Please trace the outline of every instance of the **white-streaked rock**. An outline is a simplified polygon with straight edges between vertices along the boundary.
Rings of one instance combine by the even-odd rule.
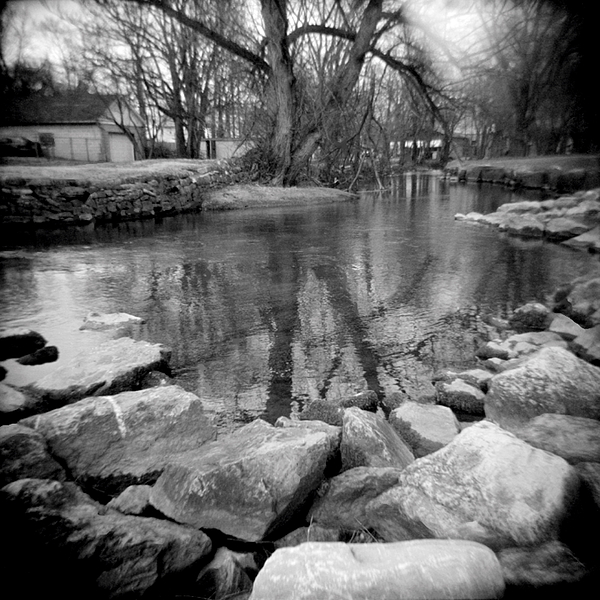
[[[468,541],[450,540],[420,540],[391,544],[354,544],[309,542],[295,547],[278,549],[267,561],[255,580],[251,600],[367,600],[423,600],[435,598],[502,598],[505,588],[501,567],[494,553],[483,545]]]

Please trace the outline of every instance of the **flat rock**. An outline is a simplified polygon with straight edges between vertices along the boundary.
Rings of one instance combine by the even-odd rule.
[[[484,543],[495,549],[511,546],[533,545],[558,538],[560,527],[579,491],[579,479],[574,469],[564,459],[533,447],[492,423],[484,420],[465,429],[449,444],[435,453],[419,459],[401,471],[399,484],[368,503],[366,509],[370,525],[387,541],[432,537],[475,540]]]
[[[113,394],[138,388],[146,374],[151,371],[167,371],[170,357],[170,350],[160,344],[154,344],[144,341],[138,341],[125,337],[101,344],[88,354],[84,354],[42,378],[30,386],[32,393],[39,397],[39,401],[30,408],[31,412],[40,412],[44,409],[55,408],[81,399],[87,396],[95,396]]]
[[[485,395],[479,388],[469,384],[461,379],[457,379],[451,383],[438,382],[435,387],[437,391],[437,403],[455,410],[476,415],[484,415],[484,401]]]
[[[106,331],[108,330],[121,328],[134,325],[139,325],[145,323],[144,319],[136,316],[125,313],[108,313],[104,314],[95,312],[90,312],[85,318],[80,330]]]
[[[4,487],[0,493],[2,517],[12,526],[3,529],[3,543],[12,551],[3,561],[3,584],[9,589],[17,589],[24,598],[42,597],[73,598],[106,598],[143,597],[168,582],[170,593],[177,594],[175,577],[200,568],[211,552],[211,540],[202,532],[164,520],[124,515],[95,502],[74,484],[40,479],[21,479]]]
[[[463,540],[419,540],[390,544],[306,543],[296,547],[279,549],[268,559],[256,578],[250,600],[355,600],[374,599],[381,600],[422,600],[434,598],[502,598],[505,587],[501,567],[494,553],[483,545]]]
[[[148,512],[151,507],[149,500],[151,490],[151,486],[147,485],[133,485],[128,487],[118,496],[110,501],[107,506],[124,514],[143,516]]]
[[[0,362],[12,358],[18,358],[32,353],[46,345],[46,340],[41,334],[25,327],[5,329],[0,331]]]
[[[578,358],[567,350],[557,347],[544,348],[533,354],[516,367],[498,374],[492,379],[490,389],[485,398],[485,413],[488,418],[508,430],[517,430],[531,419],[545,413],[557,413],[596,419],[600,419],[600,369]]]
[[[460,431],[460,426],[452,410],[446,406],[432,405],[425,405],[408,401],[390,414],[389,421],[411,448],[414,454],[418,458],[436,451],[450,442]]]
[[[17,424],[11,424],[0,427],[0,488],[15,480],[29,478],[53,479],[62,481],[66,479],[64,470],[49,453],[45,441],[40,434],[35,432],[28,428]]]
[[[526,237],[543,237],[545,228],[544,223],[531,214],[523,213],[518,215],[509,213],[499,225],[499,229],[513,235],[516,235]]]
[[[216,438],[216,429],[207,415],[199,398],[177,386],[166,386],[150,389],[123,393],[112,396],[91,397],[46,413],[24,419],[19,422],[40,433],[45,439],[52,454],[64,464],[81,485],[90,486],[111,496],[118,494],[130,485],[154,483],[170,460],[177,456],[197,453],[203,444]]]
[[[371,500],[398,483],[401,470],[396,468],[358,467],[348,470],[334,477],[323,485],[319,491],[319,496],[313,505],[308,516],[308,521],[325,528],[349,531],[354,531],[369,528],[365,510],[366,504]]]
[[[280,532],[304,505],[323,480],[328,463],[332,459],[335,435],[300,427],[274,427],[261,420],[256,420],[229,435],[203,446],[202,452],[179,463],[171,462],[153,487],[150,499],[153,506],[171,519],[197,527],[216,528],[227,534],[253,541],[263,539],[266,535],[275,540]]]
[[[530,420],[523,428],[515,433],[518,437],[533,446],[562,457],[571,464],[576,464],[580,462],[600,462],[600,421],[590,419],[559,414],[543,414]]]
[[[349,408],[344,411],[341,448],[342,462],[342,470],[363,466],[372,467],[391,467],[402,468],[414,461],[414,455],[406,443],[389,423],[380,415],[364,411],[358,408]]]

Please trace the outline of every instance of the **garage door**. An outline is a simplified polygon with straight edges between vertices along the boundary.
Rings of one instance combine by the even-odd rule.
[[[110,158],[110,162],[130,162],[134,160],[134,148],[132,143],[125,134],[113,134],[109,134]]]

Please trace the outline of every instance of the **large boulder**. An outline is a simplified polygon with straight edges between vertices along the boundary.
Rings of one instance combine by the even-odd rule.
[[[125,391],[138,389],[145,375],[151,371],[169,371],[168,362],[170,358],[170,350],[160,344],[154,344],[144,341],[135,341],[126,337],[115,340],[111,340],[99,345],[90,354],[85,353],[37,381],[29,387],[32,394],[40,399],[28,408],[32,414],[74,402],[88,396],[96,396],[114,394]]]
[[[449,444],[435,453],[419,459],[402,471],[399,484],[370,502],[365,509],[370,524],[388,541],[430,537],[468,539],[485,543],[493,548],[540,543],[557,538],[560,526],[579,490],[579,479],[574,469],[564,459],[534,448],[491,422],[482,421],[465,429]]]
[[[494,553],[483,545],[468,541],[450,540],[419,540],[400,543],[380,544],[306,543],[295,547],[278,549],[267,561],[255,580],[251,600],[360,600],[368,599],[387,600],[424,600],[434,598],[502,598],[505,587],[501,567]]]
[[[526,213],[518,214],[509,213],[499,225],[499,229],[513,235],[528,237],[542,237],[545,229],[544,223],[531,214]]]
[[[44,437],[53,456],[60,460],[81,485],[88,486],[111,496],[119,493],[132,484],[153,484],[174,456],[194,454],[205,442],[216,439],[216,428],[205,412],[200,398],[176,386],[164,386],[145,390],[123,393],[112,396],[91,397],[37,416],[23,419],[20,423],[33,429]]]
[[[558,334],[566,341],[571,341],[586,331],[578,324],[569,317],[561,313],[555,313],[549,326],[548,331]]]
[[[402,468],[414,461],[414,455],[408,446],[392,426],[380,415],[364,411],[358,408],[349,408],[344,411],[342,433],[341,451],[342,459],[342,470],[363,466],[372,467],[391,467]]]
[[[348,470],[334,477],[323,485],[319,492],[319,497],[312,506],[308,516],[309,521],[325,528],[352,531],[368,529],[369,525],[366,516],[365,507],[368,502],[393,486],[398,484],[401,470],[396,468],[357,467]]]
[[[600,421],[590,419],[559,414],[543,414],[529,421],[523,428],[515,433],[518,437],[533,446],[560,456],[572,464],[576,464],[580,462],[600,462]]]
[[[65,599],[135,598],[168,584],[170,593],[176,591],[176,578],[198,570],[207,559],[211,549],[210,539],[200,531],[163,520],[123,515],[94,501],[74,484],[40,479],[22,479],[5,486],[0,494],[3,523],[3,546],[11,552],[6,554],[3,565],[3,587],[19,591],[20,596],[27,598],[47,596]]]
[[[42,348],[46,345],[46,340],[41,334],[25,327],[20,327],[16,328],[4,329],[0,331],[0,362],[12,358],[18,358],[32,353]]]
[[[557,413],[596,419],[600,419],[600,369],[587,363],[565,349],[557,347],[548,347],[540,350],[516,367],[498,374],[492,379],[490,389],[485,399],[485,416],[509,431],[519,428],[532,418],[544,413]]]
[[[410,401],[405,403],[390,414],[389,421],[411,448],[414,454],[418,458],[436,451],[450,442],[460,431],[460,425],[452,410],[446,406],[432,405],[425,405]]]
[[[227,534],[253,541],[269,537],[274,539],[307,508],[307,502],[323,480],[328,463],[336,452],[335,443],[338,434],[298,427],[274,427],[261,420],[256,420],[231,434],[206,445],[193,457],[169,464],[153,487],[150,498],[152,505],[168,517],[178,522],[190,524],[194,526],[219,529]]]
[[[46,442],[40,434],[26,427],[16,424],[11,424],[0,427],[0,488],[9,483],[18,479],[31,478],[66,480],[65,471],[48,452]]]

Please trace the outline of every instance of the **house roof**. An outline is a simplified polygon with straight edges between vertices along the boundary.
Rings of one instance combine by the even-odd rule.
[[[85,92],[77,91],[75,92],[58,94],[54,96],[40,96],[36,95],[14,99],[3,107],[1,121],[3,125],[28,125],[51,124],[84,123],[95,123],[104,116],[110,106],[116,99],[115,95],[92,94]]]

